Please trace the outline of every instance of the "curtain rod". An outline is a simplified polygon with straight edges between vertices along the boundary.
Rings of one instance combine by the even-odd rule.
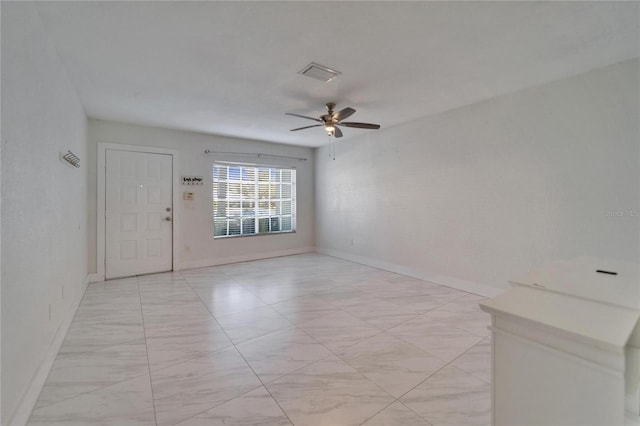
[[[205,155],[214,154],[223,154],[238,155],[242,155],[257,156],[258,158],[265,157],[274,158],[287,159],[301,161],[307,161],[307,158],[276,155],[256,153],[232,152],[220,151],[204,150]]]

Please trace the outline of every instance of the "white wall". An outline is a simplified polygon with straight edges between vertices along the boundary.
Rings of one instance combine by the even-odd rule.
[[[1,2],[2,70],[2,160],[1,164],[2,200],[1,227],[2,239],[1,302],[2,346],[1,359],[2,381],[2,424],[8,424],[44,359],[51,350],[57,331],[64,322],[69,321],[78,300],[83,294],[87,272],[86,257],[87,190],[86,119],[83,109],[62,65],[45,35],[36,10],[31,2]],[[71,150],[81,158],[82,167],[78,170],[59,160],[59,153]]]
[[[639,143],[640,90],[638,60],[632,60],[538,87],[525,90],[388,129],[368,133],[356,139],[336,143],[336,161],[329,159],[327,146],[316,152],[317,243],[318,250],[457,286],[479,284],[506,288],[507,280],[525,272],[532,266],[583,254],[632,261],[640,259],[640,166]]]
[[[205,177],[205,184],[201,186],[179,186],[180,196],[185,191],[195,191],[195,199],[191,209],[181,198],[174,201],[179,220],[173,224],[178,227],[179,239],[176,243],[178,250],[178,263],[174,269],[183,269],[306,252],[314,249],[314,153],[312,149],[182,131],[165,129],[90,119],[89,124],[89,166],[90,170],[89,185],[89,265],[96,272],[96,250],[97,246],[96,231],[96,177],[97,151],[99,143],[113,143],[174,149],[178,151],[178,175],[199,176]],[[212,196],[212,165],[214,160],[221,160],[292,166],[297,168],[297,233],[283,234],[221,239],[213,239]],[[272,154],[307,158],[307,161],[295,161],[239,156],[204,156],[204,150]]]

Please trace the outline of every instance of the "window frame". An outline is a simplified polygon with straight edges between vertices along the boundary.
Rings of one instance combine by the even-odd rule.
[[[212,177],[212,213],[213,225],[212,232],[214,239],[219,239],[295,233],[297,226],[297,167],[290,166],[218,161],[214,161],[211,167]],[[226,234],[216,235],[217,225],[222,217],[216,215],[216,205],[220,202],[224,202],[226,213],[224,220],[226,224]],[[291,228],[286,230],[271,230],[274,218],[277,218],[278,228],[282,229],[283,218],[290,218]],[[253,198],[244,198],[243,185],[247,185],[250,181],[253,186]],[[253,219],[253,232],[248,233],[244,232],[244,219]],[[217,167],[226,168],[227,174],[225,179],[221,179],[215,175]],[[226,196],[220,199],[217,184],[226,183]],[[230,234],[230,223],[234,220],[238,222],[239,233]],[[261,198],[261,186],[268,186],[269,194],[267,198]],[[282,188],[286,185],[290,185],[290,197],[283,197]],[[245,203],[253,203],[253,207],[249,207],[254,213],[250,215],[245,215]],[[229,197],[230,184],[235,184],[237,197]],[[283,171],[291,171],[291,182],[283,181]],[[290,214],[283,214],[283,202],[290,202]],[[260,232],[261,220],[265,220],[270,231]],[[230,173],[230,168],[240,168],[236,178],[231,178]],[[260,170],[264,173],[267,169],[269,180],[260,180]],[[239,211],[239,215],[230,215],[231,203],[235,204],[233,209]],[[244,171],[248,169],[254,180],[246,180]],[[269,203],[265,215],[259,206]],[[271,214],[275,204],[277,214]],[[277,197],[272,193],[275,184]],[[272,175],[276,170],[277,180]]]

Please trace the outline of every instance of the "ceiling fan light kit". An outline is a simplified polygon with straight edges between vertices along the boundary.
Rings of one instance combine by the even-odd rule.
[[[291,129],[291,131],[296,131],[316,127],[324,127],[325,130],[328,136],[338,138],[344,136],[338,125],[355,128],[370,129],[374,130],[380,128],[379,124],[352,122],[345,122],[341,121],[354,114],[357,111],[349,106],[335,113],[334,112],[335,103],[326,103],[327,113],[317,118],[302,115],[293,113],[286,113],[284,114],[316,121],[318,124]]]

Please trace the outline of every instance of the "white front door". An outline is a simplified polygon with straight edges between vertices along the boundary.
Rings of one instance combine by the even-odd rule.
[[[106,150],[106,216],[105,220],[106,244],[105,272],[107,278],[121,277],[172,270],[172,220],[173,216],[172,193],[172,155],[114,150]]]

